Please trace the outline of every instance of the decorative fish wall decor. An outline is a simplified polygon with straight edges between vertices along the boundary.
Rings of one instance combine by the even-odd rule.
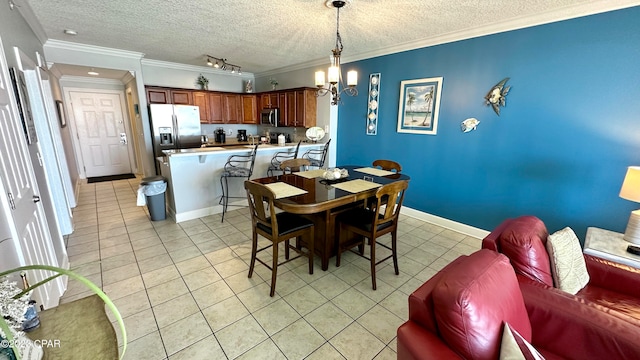
[[[500,107],[506,106],[506,96],[509,91],[511,86],[505,86],[507,81],[511,78],[507,77],[502,80],[494,86],[490,90],[485,97],[486,105],[491,105],[495,113],[499,116],[500,114]]]
[[[478,124],[481,122],[475,118],[468,118],[461,123],[461,128],[462,132],[466,133],[476,129]]]

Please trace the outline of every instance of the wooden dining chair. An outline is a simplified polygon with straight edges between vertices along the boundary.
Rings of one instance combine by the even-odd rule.
[[[286,174],[288,170],[289,173],[302,171],[301,170],[302,167],[307,167],[312,163],[307,159],[302,158],[299,158],[295,159],[290,159],[283,161],[280,165],[280,170],[282,170],[283,174]]]
[[[370,265],[373,290],[376,290],[376,266],[392,257],[396,276],[399,274],[397,255],[397,230],[398,220],[405,192],[408,186],[407,180],[393,182],[382,186],[376,192],[375,201],[366,206],[349,210],[339,215],[336,221],[336,231],[335,235],[338,242],[336,266],[340,267],[341,254],[346,251],[350,251],[370,261]],[[391,251],[390,255],[378,260],[376,258],[376,248],[377,244]],[[391,247],[382,243],[378,243],[376,239],[391,232]],[[370,251],[368,258],[364,251],[365,239],[369,240]],[[357,235],[353,238],[344,239],[342,235],[353,235]],[[352,249],[356,246],[360,249],[357,253]]]
[[[266,266],[272,273],[270,294],[272,298],[275,292],[277,271],[277,267],[305,255],[309,260],[309,274],[313,274],[314,244],[314,222],[304,217],[286,212],[275,213],[274,199],[275,193],[265,185],[251,181],[244,181],[252,222],[252,244],[251,257],[248,278],[252,277],[256,260]],[[271,265],[257,257],[257,253],[272,248],[272,260]],[[281,242],[285,242],[285,261],[278,263],[278,247]],[[258,249],[258,235],[271,241],[271,245]],[[290,258],[290,249],[298,252],[298,256]],[[290,238],[296,238],[296,247],[290,245]],[[303,253],[302,246],[306,245],[307,250]]]
[[[373,166],[375,167],[379,167],[383,170],[391,171],[395,170],[397,172],[395,173],[399,173],[403,170],[400,164],[394,161],[390,160],[378,159],[373,162]]]

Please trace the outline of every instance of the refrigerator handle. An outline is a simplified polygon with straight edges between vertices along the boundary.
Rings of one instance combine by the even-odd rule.
[[[179,129],[177,121],[177,116],[176,114],[172,114],[172,119],[174,135],[175,148],[178,149],[182,148],[181,147],[180,140],[180,136]]]

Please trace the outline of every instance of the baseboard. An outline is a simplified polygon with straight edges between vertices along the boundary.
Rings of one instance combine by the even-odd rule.
[[[222,213],[223,209],[222,205],[215,205],[210,207],[184,212],[177,214],[171,209],[169,209],[169,215],[174,218],[176,223],[195,219],[211,215]],[[232,207],[228,209],[230,211],[239,207],[247,207],[248,204],[245,198],[244,200],[232,201],[231,200],[228,205]]]
[[[472,237],[482,239],[488,235],[490,231],[485,230],[451,220],[427,213],[403,206],[401,210],[401,214],[437,225]]]

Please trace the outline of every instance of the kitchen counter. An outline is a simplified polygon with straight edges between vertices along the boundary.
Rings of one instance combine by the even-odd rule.
[[[162,175],[167,179],[167,207],[168,213],[177,223],[223,212],[219,202],[221,194],[220,177],[227,159],[232,155],[245,155],[251,152],[253,145],[237,144],[233,146],[218,146],[172,150],[163,150],[165,156],[157,158]],[[258,178],[266,176],[271,159],[275,153],[281,151],[294,152],[298,143],[289,143],[282,146],[275,144],[259,144],[252,178]],[[242,179],[229,179],[229,195],[235,197],[236,204],[247,205],[247,200]],[[299,157],[310,149],[322,149],[325,145],[321,143],[301,143],[298,155]]]
[[[200,156],[212,154],[230,154],[237,153],[240,151],[250,151],[256,145],[244,144],[237,144],[235,145],[229,145],[224,147],[218,146],[209,146],[197,148],[167,150],[163,150],[164,154],[169,157],[184,156],[192,156],[196,155]],[[269,150],[282,151],[287,151],[296,147],[298,143],[287,143],[283,146],[275,144],[260,144],[258,147],[258,153]],[[300,155],[310,148],[316,148],[318,144],[308,143],[300,143]]]

